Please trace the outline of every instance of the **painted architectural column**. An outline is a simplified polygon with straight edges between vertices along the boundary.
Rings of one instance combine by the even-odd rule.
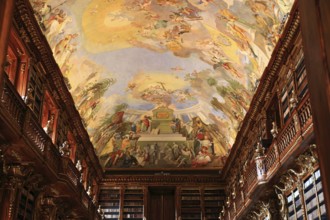
[[[330,0],[298,0],[301,20],[301,27],[302,33],[304,54],[307,73],[308,83],[310,93],[315,135],[316,137],[317,150],[319,157],[320,169],[322,177],[322,181],[328,218],[330,217],[330,161],[328,157],[330,150],[329,146],[330,140],[329,129],[330,131],[330,58],[330,32],[329,28],[330,22]]]

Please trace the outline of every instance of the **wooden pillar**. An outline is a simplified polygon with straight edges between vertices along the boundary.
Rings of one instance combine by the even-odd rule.
[[[22,186],[23,180],[22,166],[18,165],[11,165],[7,168],[6,174],[2,175],[1,180],[2,184],[0,187],[1,194],[2,198],[0,200],[0,219],[12,220],[15,219],[18,202],[18,196]]]
[[[330,148],[330,137],[329,133],[330,129],[330,74],[329,70],[330,64],[330,0],[299,0],[299,8],[301,19],[301,27],[303,40],[304,52],[309,88],[311,96],[311,102],[314,126],[321,173],[326,206],[328,218],[330,217],[330,162],[329,158]]]
[[[6,59],[7,52],[8,38],[10,31],[12,20],[14,5],[15,0],[0,0],[0,29],[1,27],[0,34],[0,84],[1,84],[3,76],[4,70],[4,66]]]

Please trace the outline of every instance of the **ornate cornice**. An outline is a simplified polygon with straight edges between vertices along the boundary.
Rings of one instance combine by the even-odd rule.
[[[155,184],[160,185],[182,185],[182,183],[188,184],[191,185],[215,185],[220,187],[222,186],[224,187],[220,177],[209,176],[205,177],[201,176],[197,176],[191,175],[192,176],[160,175],[149,176],[145,175],[141,175],[137,176],[131,175],[129,176],[113,176],[104,178],[101,184],[102,185],[104,185],[109,186],[113,184],[118,185],[125,185],[129,184],[136,185],[151,185]]]

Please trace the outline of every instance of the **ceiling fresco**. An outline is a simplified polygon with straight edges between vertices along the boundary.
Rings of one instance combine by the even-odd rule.
[[[31,0],[37,20],[52,49],[55,58],[66,80],[67,85],[75,101],[76,106],[81,115],[101,163],[105,168],[221,168],[233,144],[241,122],[248,109],[251,98],[280,34],[285,19],[293,1],[287,0],[78,0]]]

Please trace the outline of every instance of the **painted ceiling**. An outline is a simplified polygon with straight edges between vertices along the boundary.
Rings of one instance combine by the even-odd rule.
[[[194,167],[218,168],[222,166],[233,144],[241,122],[248,108],[259,78],[268,62],[272,51],[280,35],[283,24],[292,5],[293,0],[78,0],[31,0],[37,20],[52,49],[55,58],[66,80],[67,85],[75,101],[76,106],[82,117],[93,144],[103,166],[109,168],[189,168]]]

